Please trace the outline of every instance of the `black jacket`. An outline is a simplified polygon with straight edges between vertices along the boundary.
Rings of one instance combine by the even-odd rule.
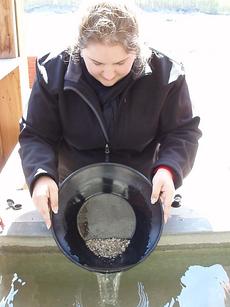
[[[123,94],[119,96],[119,105],[116,116],[112,124],[112,134],[108,135],[100,103],[94,91],[83,78],[81,64],[72,62],[65,52],[54,56],[49,54],[37,61],[37,67],[36,80],[33,86],[28,106],[27,119],[22,118],[19,150],[26,179],[31,191],[34,182],[37,177],[44,174],[49,175],[58,183],[75,170],[92,163],[110,161],[128,165],[141,172],[150,179],[158,166],[163,165],[170,167],[174,173],[174,181],[176,188],[182,184],[182,180],[189,172],[193,165],[198,145],[198,140],[201,135],[199,128],[199,118],[192,115],[192,107],[182,66],[153,49],[151,58],[142,75],[137,78],[133,77]]]

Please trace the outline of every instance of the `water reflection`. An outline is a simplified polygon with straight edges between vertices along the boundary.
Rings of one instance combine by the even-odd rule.
[[[98,278],[96,274],[78,268],[58,254],[16,254],[0,255],[0,307],[29,307],[33,306],[52,307],[113,307],[195,307],[230,307],[230,286],[229,282],[230,272],[230,266],[229,259],[230,249],[219,249],[206,251],[202,249],[198,251],[185,251],[179,256],[178,251],[165,253],[157,252],[152,259],[147,260],[139,266],[124,273],[104,274]]]
[[[8,296],[3,297],[0,303],[0,307],[13,307],[13,305],[14,299],[20,288],[20,287],[25,285],[26,283],[21,280],[15,272],[12,280],[10,289],[7,295]],[[2,275],[1,277],[0,284],[2,284]]]
[[[171,307],[175,306],[186,307],[205,307],[203,306],[212,307],[224,307],[229,306],[230,284],[229,278],[223,267],[219,264],[216,264],[209,267],[205,267],[197,265],[191,266],[188,269],[185,273],[181,278],[181,283],[182,289],[180,294],[176,298],[172,298],[170,303],[168,303],[163,307]]]
[[[119,298],[119,289],[122,272],[118,273],[108,274],[104,274],[96,273],[99,289],[100,295],[100,299],[99,306],[102,307],[108,306],[123,307],[120,305]],[[143,283],[139,282],[138,282],[137,286],[138,290],[139,300],[137,307],[150,307],[148,296],[146,292],[145,291]],[[75,303],[74,307],[83,307],[83,303],[80,303],[81,300],[77,299]]]
[[[140,282],[138,282],[138,288],[139,302],[137,306],[138,307],[150,307],[149,302],[148,296],[146,292],[145,293],[144,285]]]

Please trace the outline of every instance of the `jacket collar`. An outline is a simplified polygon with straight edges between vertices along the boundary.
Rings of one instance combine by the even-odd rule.
[[[98,100],[97,96],[91,87],[83,80],[82,75],[82,70],[81,65],[79,62],[75,63],[74,61],[70,59],[64,79],[64,90],[66,90],[70,89],[74,91],[84,100],[86,104],[88,104],[91,109],[96,116],[101,127],[107,144],[109,140],[108,136],[108,132],[106,131],[106,127],[104,117],[102,113],[102,111],[99,100]]]
[[[70,81],[74,83],[78,83],[79,80],[82,75],[82,71],[80,62],[75,62],[70,58],[66,73],[65,74],[65,78],[64,76],[65,81]]]
[[[75,89],[75,90],[79,91],[90,100],[92,104],[98,108],[99,108],[99,102],[95,93],[91,87],[86,83],[82,77],[83,73],[82,68],[80,62],[75,62],[71,59],[70,58],[68,65],[64,78],[64,89],[66,89],[70,87]]]

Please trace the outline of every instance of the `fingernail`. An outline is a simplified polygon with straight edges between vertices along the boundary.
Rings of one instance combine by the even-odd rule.
[[[53,211],[56,215],[58,212],[58,208],[54,208]]]
[[[151,198],[151,203],[154,204],[158,201],[157,200],[156,198]]]
[[[48,230],[50,229],[51,225],[51,223],[47,223],[46,225]]]

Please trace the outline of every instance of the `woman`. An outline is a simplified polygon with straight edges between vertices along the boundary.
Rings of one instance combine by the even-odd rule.
[[[86,165],[107,160],[127,165],[139,171],[152,180],[153,186],[151,200],[154,204],[160,196],[164,205],[165,222],[167,220],[175,190],[182,184],[182,180],[189,172],[193,165],[198,145],[198,140],[201,134],[198,128],[199,118],[193,116],[189,94],[182,66],[153,49],[149,48],[147,57],[145,50],[140,41],[138,22],[134,13],[126,5],[107,1],[99,1],[87,9],[81,20],[76,44],[71,51],[65,51],[57,55],[48,54],[37,61],[37,76],[32,91],[29,103],[27,118],[22,120],[22,127],[20,135],[20,154],[25,175],[34,203],[44,218],[48,229],[51,224],[49,211],[58,212],[58,184],[72,172]]]

